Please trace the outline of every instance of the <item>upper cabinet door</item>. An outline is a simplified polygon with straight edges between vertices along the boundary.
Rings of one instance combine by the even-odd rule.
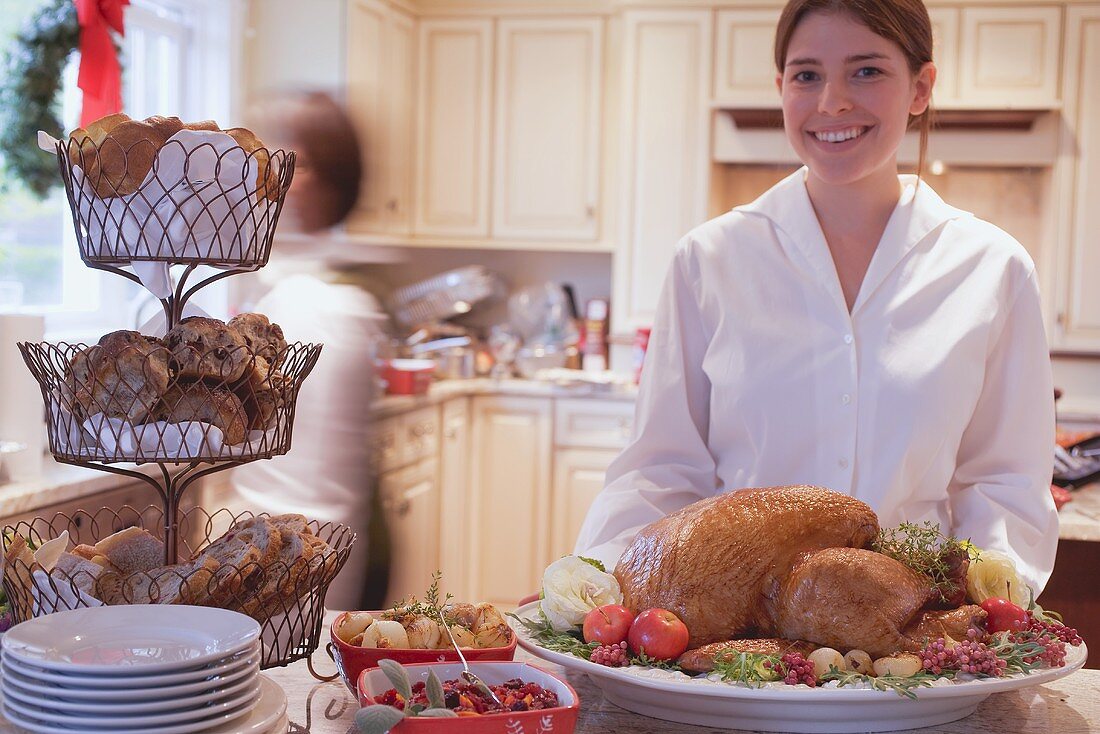
[[[358,131],[363,167],[363,185],[358,202],[349,222],[350,228],[372,231],[381,231],[385,229],[384,214],[385,189],[382,154],[385,149],[385,100],[383,71],[385,67],[385,36],[389,9],[377,0],[353,0],[348,5],[347,82],[347,105]]]
[[[419,74],[417,172],[415,234],[472,237],[487,237],[489,233],[489,199],[493,21],[489,19],[425,19],[419,25]]]
[[[1058,99],[1059,55],[1061,32],[1061,7],[974,7],[962,9],[962,29],[959,97],[964,103],[1014,107],[1043,107],[1055,105]]]
[[[600,19],[508,19],[497,22],[496,120],[493,219],[492,236],[499,239],[596,240],[598,231],[599,156],[603,25]]]
[[[359,201],[348,222],[348,230],[377,233],[409,234],[411,228],[412,168],[415,74],[415,20],[409,15],[376,0],[352,0],[348,6],[347,105],[359,132],[363,169],[363,184]]]
[[[933,59],[937,72],[933,95],[933,107],[958,105],[959,28],[960,20],[958,8],[934,7],[928,9],[933,31]]]
[[[714,66],[714,99],[723,105],[777,107],[781,103],[777,88],[773,49],[776,27],[781,11],[777,9],[724,10],[717,12]]]
[[[1096,286],[1096,274],[1100,272],[1100,251],[1095,233],[1100,230],[1100,127],[1097,120],[1100,115],[1100,4],[1069,8],[1066,39],[1064,96],[1066,125],[1059,190],[1069,195],[1056,195],[1060,217],[1065,223],[1056,241],[1062,243],[1059,267],[1060,291],[1056,297],[1058,314],[1054,340],[1057,347],[1077,351],[1100,352],[1100,290]]]
[[[614,266],[613,331],[619,333],[652,324],[658,297],[676,244],[689,230],[706,220],[710,147],[709,126],[709,71],[711,67],[712,13],[708,10],[632,10],[624,13],[625,33],[623,106],[622,217]]]

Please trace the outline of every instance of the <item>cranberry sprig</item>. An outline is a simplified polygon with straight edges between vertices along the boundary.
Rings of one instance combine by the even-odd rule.
[[[774,663],[770,660],[763,663],[764,667],[777,672],[781,675],[783,682],[789,685],[795,685],[802,683],[814,688],[817,682],[814,672],[814,665],[800,653],[794,652],[789,652],[782,655],[778,663]]]
[[[627,642],[624,641],[617,644],[602,645],[594,649],[591,654],[590,660],[595,663],[614,668],[623,667],[629,664],[629,657],[627,647]]]

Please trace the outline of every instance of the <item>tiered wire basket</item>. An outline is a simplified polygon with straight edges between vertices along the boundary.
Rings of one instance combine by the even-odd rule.
[[[173,285],[161,299],[168,333],[162,339],[121,330],[104,336],[98,344],[20,343],[23,358],[42,390],[50,449],[57,461],[124,475],[152,486],[161,503],[141,511],[128,508],[43,517],[4,528],[3,541],[8,567],[3,581],[16,623],[46,613],[102,603],[193,603],[237,609],[262,623],[263,668],[283,665],[310,656],[318,645],[327,588],[348,558],[355,535],[345,525],[312,523],[289,537],[303,553],[258,562],[202,564],[203,552],[227,532],[236,533],[253,516],[180,508],[187,489],[203,476],[290,451],[297,393],[319,358],[321,344],[288,343],[263,318],[257,331],[244,331],[211,318],[183,318],[185,304],[201,287],[232,274],[257,270],[268,262],[274,230],[294,171],[295,153],[237,146],[229,134],[185,131],[157,148],[143,139],[125,147],[109,139],[101,145],[85,139],[57,143],[56,153],[84,263],[146,285],[151,272]],[[140,526],[163,544],[164,566],[114,575],[109,590],[103,581],[40,566],[27,555],[14,553],[23,542],[32,549],[67,532],[71,543],[88,549],[120,528]],[[134,465],[155,464],[159,471],[141,470]],[[200,266],[217,268],[208,275]]]

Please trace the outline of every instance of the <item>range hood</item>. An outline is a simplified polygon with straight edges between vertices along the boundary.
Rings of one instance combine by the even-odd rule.
[[[1061,111],[1052,109],[1006,109],[949,107],[934,110],[934,126],[929,142],[929,159],[938,159],[950,164],[1012,167],[1051,166],[1057,158]],[[722,106],[713,110],[713,160],[720,163],[786,164],[798,162],[787,142],[782,127],[782,113],[779,108],[759,106],[729,107]],[[919,149],[919,134],[910,131],[899,152],[899,162],[915,164]]]

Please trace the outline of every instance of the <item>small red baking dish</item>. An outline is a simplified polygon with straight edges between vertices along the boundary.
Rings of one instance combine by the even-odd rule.
[[[420,359],[394,359],[382,363],[381,368],[382,377],[387,383],[386,392],[391,395],[417,395],[426,393],[429,388],[435,367],[435,361]]]
[[[470,670],[492,688],[516,677],[526,683],[534,683],[556,694],[560,703],[557,707],[526,711],[512,711],[480,715],[468,715],[452,718],[409,717],[404,719],[391,730],[391,734],[409,734],[443,732],[450,734],[516,734],[523,731],[532,732],[538,731],[570,734],[574,731],[579,711],[579,699],[574,689],[564,680],[536,666],[523,662],[483,661],[470,663]],[[361,707],[374,704],[374,698],[393,688],[383,670],[376,668],[362,672],[358,680],[358,694]],[[404,666],[412,684],[426,680],[429,671],[434,670],[440,681],[456,680],[463,671],[462,663],[425,663]]]
[[[380,659],[389,658],[403,664],[442,662],[458,662],[458,656],[453,648],[433,649],[407,648],[373,648],[350,645],[335,634],[349,613],[345,612],[336,618],[330,628],[330,636],[333,647],[335,661],[342,678],[350,690],[355,691],[355,684],[362,672],[367,669],[376,668]],[[516,634],[512,630],[510,644],[498,647],[476,648],[463,648],[463,654],[468,661],[511,661],[514,657],[518,641]],[[373,616],[381,618],[383,612],[370,612]]]

